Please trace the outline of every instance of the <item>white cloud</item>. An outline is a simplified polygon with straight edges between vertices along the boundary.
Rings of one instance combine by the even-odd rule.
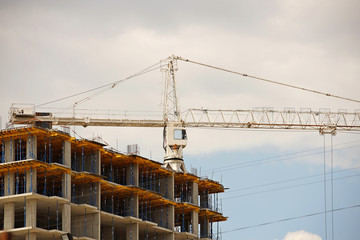
[[[300,231],[292,232],[287,233],[283,240],[320,240],[323,239],[319,236],[315,234],[307,232],[303,230]]]

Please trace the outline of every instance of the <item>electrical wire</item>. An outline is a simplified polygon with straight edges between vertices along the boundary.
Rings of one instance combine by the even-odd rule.
[[[333,135],[331,135],[331,208],[333,211],[334,205],[334,183],[333,172],[334,174],[333,167]],[[334,215],[332,210],[331,215],[331,222],[332,236],[332,240],[334,240]]]
[[[263,223],[249,226],[242,227],[224,231],[222,231],[222,234],[227,233],[249,229],[254,228],[260,227],[273,224],[290,221],[292,220],[310,217],[324,214],[324,212],[322,211],[320,212],[312,213],[300,216],[293,217],[277,220]],[[329,211],[327,212],[335,212],[344,210],[349,209],[357,208],[360,207],[360,203],[359,205],[356,205],[340,208]]]
[[[206,170],[203,172],[210,172],[217,173],[232,170],[236,170],[236,169],[248,167],[271,163],[288,160],[292,160],[296,158],[304,157],[322,153],[322,152],[317,149],[314,149],[295,153],[287,154],[286,155],[267,158],[265,158],[257,160],[244,162],[240,163],[217,168],[218,169],[212,169]],[[354,145],[352,146],[345,147],[341,148],[338,148],[332,151],[336,151],[357,147],[360,145]],[[298,154],[300,153],[306,153],[304,154]],[[288,157],[289,158],[284,158],[284,157]],[[359,141],[354,141],[357,142]]]
[[[345,97],[334,95],[332,94],[319,91],[301,87],[296,86],[268,79],[247,74],[223,68],[214,66],[207,64],[198,62],[180,57],[176,57],[176,59],[186,62],[188,62],[206,67],[211,68],[222,71],[250,78],[266,82],[283,86],[313,93],[336,98],[348,101],[357,102],[355,103],[360,103],[360,100],[353,99]]]
[[[283,180],[265,184],[258,185],[252,186],[244,187],[237,189],[232,189],[228,191],[226,191],[226,193],[230,193],[247,190],[250,189],[261,188],[267,186],[275,185],[283,183],[287,183],[296,181],[301,180],[317,177],[323,176],[323,174],[316,174],[314,175],[313,175],[302,177],[295,178]],[[360,167],[355,167],[357,168],[352,168],[340,170],[339,170],[334,173],[337,173],[354,170],[356,169],[360,169]],[[350,175],[353,176],[358,176],[356,175]],[[343,179],[341,178],[336,178],[339,179]],[[328,173],[326,174],[330,174],[332,173]],[[313,182],[316,183],[318,182]],[[322,180],[321,182],[323,182]]]
[[[315,181],[307,183],[302,184],[292,185],[284,187],[276,188],[268,190],[261,191],[245,194],[238,195],[226,197],[221,199],[230,199],[244,197],[258,194],[271,192],[280,190],[289,189],[290,189],[303,186],[311,185],[319,183],[323,183],[323,180],[319,181]],[[360,174],[355,174],[353,175],[352,175],[336,178],[333,180],[341,180],[353,177],[357,177],[360,176]],[[331,180],[326,180],[329,181]]]
[[[327,240],[327,208],[327,200],[326,187],[326,144],[325,139],[326,135],[323,136],[324,140],[324,153],[323,158],[324,170],[324,220],[325,236],[325,240]]]

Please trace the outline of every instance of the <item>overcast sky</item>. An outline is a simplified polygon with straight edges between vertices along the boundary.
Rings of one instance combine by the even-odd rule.
[[[194,60],[269,79],[359,100],[360,52],[360,14],[360,2],[355,0],[314,0],[192,1],[22,1],[0,1],[0,113],[3,128],[7,119],[7,113],[12,103],[29,103],[40,104],[76,93],[127,77],[173,54]],[[270,183],[291,178],[297,172],[301,177],[322,172],[323,158],[321,154],[312,154],[292,159],[291,163],[281,161],[262,170],[259,166],[250,167],[243,173],[240,169],[222,172],[213,170],[226,166],[234,166],[241,161],[256,161],[263,158],[281,156],[291,153],[299,153],[313,149],[323,150],[324,138],[315,133],[232,131],[201,129],[189,129],[189,144],[185,151],[186,164],[203,170],[232,189]],[[350,113],[360,108],[360,104],[316,95],[216,71],[180,61],[176,77],[181,110],[199,107],[219,109],[251,109],[255,107],[273,107],[280,110],[286,107],[319,109],[328,108],[334,111],[347,108]],[[221,225],[224,231],[324,210],[322,194],[317,197],[317,205],[309,207],[304,198],[323,190],[321,184],[306,190],[296,189],[298,212],[289,211],[295,199],[284,200],[289,192],[271,191],[269,196],[258,195],[224,200],[224,215],[229,216],[228,222]],[[79,106],[88,109],[140,111],[162,111],[163,74],[158,70],[120,84],[115,88]],[[99,134],[111,145],[125,152],[127,144],[139,143],[142,155],[162,161],[161,129],[143,129],[75,128],[83,137],[91,137]],[[323,215],[316,219],[305,219],[284,224],[274,224],[269,227],[224,233],[223,239],[325,239]],[[338,171],[359,167],[359,134],[339,133],[334,139],[334,143],[339,149],[335,155],[334,166]],[[339,215],[335,227],[335,239],[352,239],[360,234],[358,227],[342,224],[342,218],[360,222],[360,210],[356,209]],[[336,203],[337,207],[347,207],[360,203],[359,190],[359,176],[344,180],[338,189],[348,189]],[[47,107],[65,107],[80,99],[74,98]],[[224,198],[242,194],[229,191]],[[248,215],[244,216],[241,209],[247,205]],[[331,137],[327,136],[325,142],[328,150]],[[259,211],[259,206],[266,206],[266,210]],[[270,205],[265,199],[273,199]]]

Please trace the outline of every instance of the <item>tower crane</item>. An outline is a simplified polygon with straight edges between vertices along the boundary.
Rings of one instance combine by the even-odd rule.
[[[163,147],[165,151],[164,166],[178,172],[186,172],[186,169],[183,158],[183,150],[187,144],[187,139],[186,128],[196,127],[215,128],[230,128],[263,129],[284,130],[288,129],[297,130],[306,130],[319,131],[320,134],[330,134],[334,135],[339,131],[360,131],[360,112],[354,112],[340,111],[336,112],[324,111],[312,111],[309,109],[304,109],[297,111],[290,109],[279,111],[269,108],[246,110],[222,110],[200,109],[190,109],[184,112],[180,111],[178,98],[176,88],[175,73],[178,69],[177,64],[177,60],[190,61],[181,57],[171,56],[165,60],[166,62],[164,70],[165,74],[165,84],[163,108],[163,119],[134,119],[127,117],[91,117],[91,113],[87,115],[81,116],[71,115],[59,117],[49,113],[45,113],[37,112],[34,105],[26,106],[12,105],[9,112],[9,121],[13,124],[31,124],[44,123],[51,127],[52,125],[75,126],[96,126],[131,127],[158,127],[163,128]],[[247,76],[245,73],[240,75]],[[331,94],[323,94],[329,96]]]

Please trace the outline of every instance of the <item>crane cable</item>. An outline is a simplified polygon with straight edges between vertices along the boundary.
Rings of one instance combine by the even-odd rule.
[[[161,68],[161,60],[160,63],[158,62],[138,72],[123,79],[112,82],[104,85],[87,90],[71,95],[54,100],[44,103],[36,105],[35,107],[38,107],[46,105],[64,100],[88,93],[91,92],[108,87],[105,91],[113,88],[118,85],[118,84],[126,81],[130,79],[141,75],[155,70]],[[90,98],[88,97],[77,102],[83,101],[85,99]],[[160,64],[160,66],[155,68],[154,67],[158,65]],[[95,93],[94,95],[96,96],[99,95]],[[101,93],[105,90],[103,90],[99,92]]]
[[[38,105],[35,107],[41,106],[60,101],[90,92],[97,91],[92,94],[83,98],[68,106],[64,108],[63,108],[57,112],[53,113],[53,116],[56,116],[68,110],[73,109],[73,111],[75,111],[75,107],[99,95],[105,92],[114,88],[119,84],[124,82],[128,80],[144,74],[161,68],[163,66],[161,62],[152,65],[138,72],[123,79],[107,84],[82,92],[66,97],[62,98],[46,103]]]
[[[231,73],[245,77],[246,77],[270,83],[288,87],[300,90],[314,93],[327,96],[349,101],[360,103],[360,100],[353,99],[345,97],[334,95],[332,94],[319,91],[301,87],[296,86],[276,81],[264,78],[246,74],[223,68],[214,66],[207,64],[198,62],[180,57],[174,57],[178,60],[182,60],[181,61],[193,63],[199,65],[206,67],[211,68],[222,71]]]

